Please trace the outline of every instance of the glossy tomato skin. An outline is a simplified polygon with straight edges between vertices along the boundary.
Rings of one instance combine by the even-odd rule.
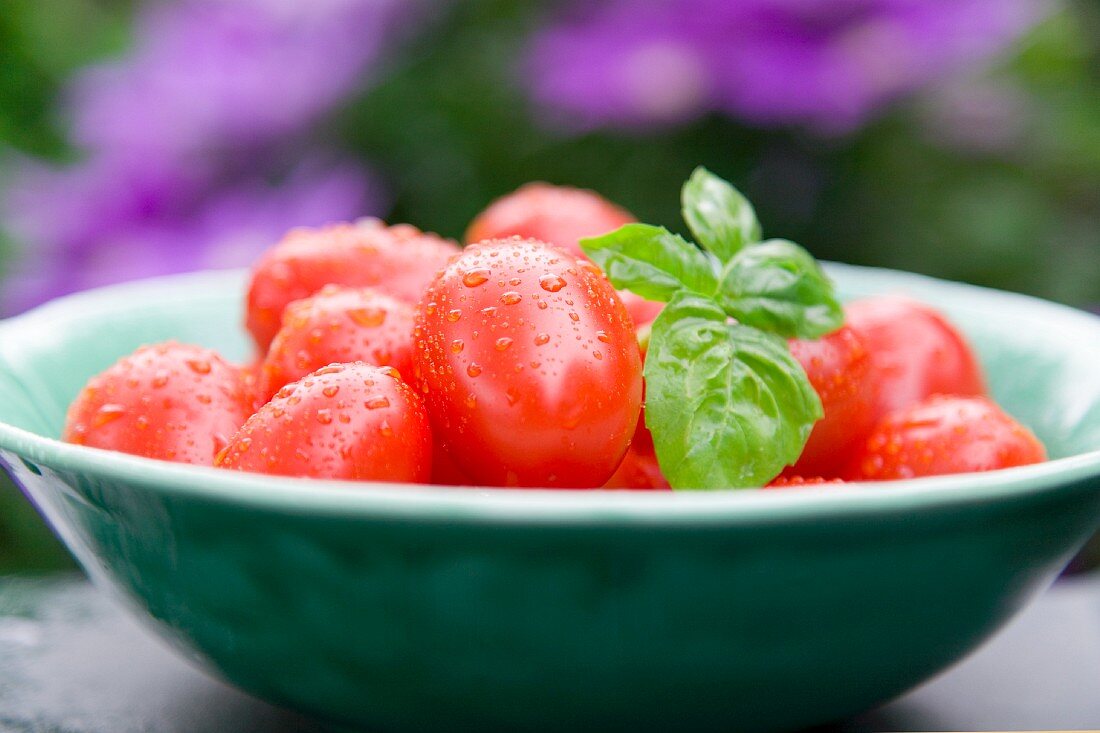
[[[260,390],[266,401],[283,386],[331,363],[349,363],[359,361],[377,366],[393,366],[408,383],[412,378],[414,307],[372,288],[351,288],[329,285],[313,296],[290,303],[284,310],[281,327],[271,344],[260,372]]]
[[[784,475],[776,478],[764,487],[764,489],[779,489],[811,486],[834,485],[842,485],[846,482],[838,478],[829,478],[818,476]]]
[[[432,459],[431,430],[421,400],[392,367],[378,367],[361,363],[328,365],[281,389],[274,398],[251,417],[218,456],[215,464],[222,468],[277,475],[330,479],[405,482],[428,482]]]
[[[580,239],[605,234],[637,220],[632,214],[608,201],[593,191],[533,181],[493,202],[473,220],[466,233],[466,242],[473,243],[489,239],[501,239],[515,236],[543,241],[579,258],[586,258],[578,243]],[[648,324],[655,319],[664,304],[646,300],[628,291],[620,291],[619,296],[636,326]]]
[[[494,201],[471,222],[465,237],[468,244],[490,239],[502,239],[516,236],[546,242],[576,257],[585,257],[578,243],[582,238],[604,234],[636,220],[629,212],[613,204],[592,191],[533,181]]]
[[[418,310],[416,370],[437,438],[462,472],[479,484],[495,486],[585,488],[603,485],[619,464],[636,426],[641,401],[641,363],[633,325],[611,285],[596,267],[538,241],[513,239],[471,245],[433,282]]]
[[[889,480],[993,470],[1037,463],[1046,460],[1046,451],[1034,434],[1005,413],[988,398],[936,395],[888,416],[875,429],[855,457],[849,471],[851,480]]]
[[[935,394],[974,396],[985,394],[984,381],[979,363],[970,345],[942,314],[928,306],[901,296],[878,296],[852,302],[845,307],[847,323],[861,338],[872,357],[876,394],[871,416],[876,423],[890,413],[910,406]]]
[[[856,449],[873,427],[877,385],[873,377],[871,356],[858,333],[849,326],[845,326],[817,340],[791,340],[790,347],[792,354],[804,368],[811,383],[821,400],[825,416],[815,424],[799,460],[783,472],[784,476],[838,477],[845,471]]]
[[[662,473],[656,457],[651,434],[644,424],[644,407],[634,437],[621,463],[609,480],[603,485],[604,489],[623,489],[664,491],[671,490],[670,485]]]
[[[247,327],[261,352],[265,352],[280,327],[283,310],[290,302],[311,296],[328,284],[361,287],[369,286],[414,305],[433,277],[459,249],[454,242],[403,224],[388,227],[377,219],[364,219],[351,224],[337,224],[315,229],[294,229],[261,257],[254,266],[247,296]]]
[[[250,412],[249,395],[240,370],[209,349],[172,342],[139,348],[90,380],[69,408],[62,438],[68,442],[152,458],[201,465],[211,465],[216,454],[236,432]]]

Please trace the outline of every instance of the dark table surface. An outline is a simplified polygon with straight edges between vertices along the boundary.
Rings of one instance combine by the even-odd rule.
[[[0,578],[0,731],[24,733],[275,733],[322,730],[317,724],[254,699],[204,675],[180,659],[115,604],[78,577],[40,579]],[[954,668],[890,704],[862,716],[818,731],[853,731],[1080,729],[1100,727],[1100,576],[1061,580],[987,645]]]

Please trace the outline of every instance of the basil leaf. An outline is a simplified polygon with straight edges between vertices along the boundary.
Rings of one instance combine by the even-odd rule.
[[[726,313],[744,324],[787,337],[818,338],[839,328],[843,323],[843,310],[834,293],[832,284],[812,256],[804,248],[785,240],[771,240],[742,250],[725,266],[717,299]]]
[[[751,327],[733,323],[713,300],[687,293],[677,294],[654,322],[644,370],[646,385],[646,423],[652,433],[659,465],[674,489],[714,489],[762,486],[799,457],[813,425],[823,414],[820,399],[783,339]]]
[[[614,286],[619,289],[626,289],[646,299],[667,302],[676,293],[685,289],[704,294],[713,294],[717,287],[717,277],[710,259],[697,247],[662,227],[633,223],[601,236],[579,240],[584,253],[603,269]]]
[[[682,216],[701,245],[714,254],[724,263],[728,261],[745,246],[758,242],[761,237],[761,227],[751,203],[726,181],[712,174],[703,167],[697,167],[681,190]]]

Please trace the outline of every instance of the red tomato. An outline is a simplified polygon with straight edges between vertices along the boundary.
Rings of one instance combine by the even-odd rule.
[[[64,441],[152,458],[210,466],[216,454],[247,418],[250,405],[241,372],[210,349],[171,342],[141,348],[90,380],[69,408],[63,435]]]
[[[799,475],[783,475],[778,477],[764,487],[766,489],[774,489],[794,487],[825,485],[841,485],[845,483],[842,479],[832,478],[832,479],[819,476],[814,476],[806,477]]]
[[[580,239],[607,233],[636,220],[629,212],[613,204],[592,191],[537,182],[532,182],[495,201],[475,218],[467,230],[466,242],[473,243],[489,239],[503,239],[514,236],[547,242],[577,257],[586,257],[578,244]],[[628,291],[620,291],[620,298],[637,327],[647,324],[655,319],[664,304],[646,300]]]
[[[486,485],[577,488],[601,486],[619,465],[635,428],[641,402],[641,363],[634,328],[614,289],[594,265],[580,261],[539,241],[514,239],[470,245],[431,285],[418,310],[416,371],[437,436],[460,469],[478,483]]]
[[[978,361],[965,339],[940,313],[927,306],[907,298],[895,296],[880,296],[852,302],[846,308],[847,323],[862,339],[873,360],[874,379],[877,385],[875,403],[871,411],[874,423],[898,409],[906,408],[934,394],[981,395],[985,393],[984,382]]]
[[[670,490],[671,487],[661,471],[655,455],[651,434],[644,424],[644,418],[640,417],[633,439],[619,467],[602,488],[609,489]]]
[[[294,229],[261,257],[254,267],[247,298],[247,325],[261,352],[265,352],[281,325],[282,312],[290,302],[311,296],[329,283],[355,287],[370,286],[414,305],[433,277],[458,250],[456,244],[407,225],[386,226],[376,219],[364,219],[352,224],[338,224],[316,229]]]
[[[439,446],[439,441],[434,441],[438,448],[434,449],[430,483],[435,485],[458,486],[473,486],[475,482],[464,474],[447,452]]]
[[[360,361],[378,366],[393,366],[407,381],[412,379],[414,307],[370,288],[345,288],[329,285],[314,296],[293,302],[284,310],[281,328],[272,342],[261,371],[261,393],[266,401],[283,386],[329,364]]]
[[[871,358],[860,337],[851,327],[846,326],[818,340],[791,340],[790,345],[791,352],[805,370],[823,405],[824,417],[815,424],[803,452],[797,462],[783,472],[785,476],[812,476],[837,477],[845,470],[861,440],[867,436],[874,425],[871,412],[875,403],[875,384],[872,378]]]
[[[890,415],[879,424],[856,455],[849,473],[853,480],[887,480],[991,470],[1037,463],[1046,459],[1045,449],[1034,435],[985,397],[935,396]]]
[[[426,482],[431,474],[432,444],[428,417],[418,396],[400,380],[396,369],[355,363],[330,365],[286,386],[246,422],[217,458],[216,465],[223,468],[278,475],[333,479],[408,482]]]
[[[616,206],[592,191],[537,182],[522,186],[514,192],[498,199],[473,219],[466,233],[466,242],[473,243],[489,239],[503,239],[514,236],[547,242],[577,257],[584,257],[577,241],[583,238],[607,233],[636,220],[630,213]]]

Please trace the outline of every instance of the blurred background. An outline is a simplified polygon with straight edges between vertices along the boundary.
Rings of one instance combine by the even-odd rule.
[[[469,219],[493,198],[535,179],[593,188],[647,221],[679,230],[678,187],[698,163],[734,182],[756,205],[766,234],[797,240],[821,258],[907,269],[1032,294],[1086,308],[1100,303],[1100,3],[1079,0],[586,0],[4,0],[0,7],[0,316],[12,315],[58,295],[111,282],[177,271],[246,265],[287,228],[373,214],[459,238]],[[0,483],[0,571],[60,568],[69,561],[13,487]]]

